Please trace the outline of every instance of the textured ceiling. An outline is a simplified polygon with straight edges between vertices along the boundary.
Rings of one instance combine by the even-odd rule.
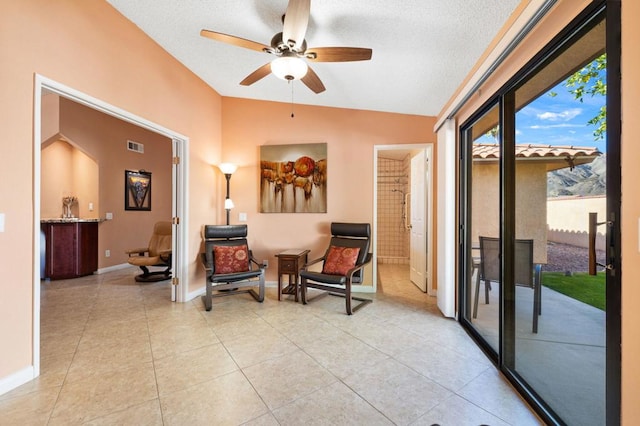
[[[311,2],[311,14],[306,39],[309,47],[342,46],[372,48],[374,53],[370,61],[343,63],[315,63],[311,66],[326,86],[326,92],[315,94],[298,81],[290,84],[271,75],[246,88],[238,83],[256,69],[273,59],[271,55],[237,47],[201,37],[200,30],[207,29],[240,37],[268,45],[273,35],[283,30],[281,18],[288,5],[286,0],[106,0],[178,60],[223,96],[289,102],[293,99],[294,103],[423,115],[437,115],[517,5],[519,0],[321,0]]]

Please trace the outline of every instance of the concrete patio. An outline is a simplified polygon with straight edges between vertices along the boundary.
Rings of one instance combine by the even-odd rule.
[[[526,288],[516,287],[516,370],[557,413],[570,424],[589,425],[605,425],[605,312],[545,287],[543,280],[542,295],[542,314],[539,318],[538,334],[532,333],[533,290]],[[484,303],[484,284],[480,284],[480,296],[477,318],[471,320],[474,326],[494,349],[498,347],[498,286],[494,282],[488,305]]]

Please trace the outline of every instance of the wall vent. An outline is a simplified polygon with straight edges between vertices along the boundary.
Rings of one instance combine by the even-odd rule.
[[[141,143],[129,140],[127,142],[127,149],[138,153],[144,153],[144,145]]]

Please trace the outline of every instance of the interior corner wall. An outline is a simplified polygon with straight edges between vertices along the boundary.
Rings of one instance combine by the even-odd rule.
[[[329,241],[329,225],[331,221],[373,222],[373,146],[379,145],[436,143],[433,131],[435,117],[409,115],[301,105],[296,105],[295,118],[291,118],[290,104],[223,97],[223,160],[240,165],[230,182],[230,193],[236,207],[231,211],[231,223],[238,223],[238,212],[246,213],[252,249],[258,259],[270,259],[272,266],[267,271],[267,280],[277,280],[276,254],[284,249],[298,248],[311,249],[310,260],[323,255]],[[328,213],[259,213],[259,150],[261,145],[308,143],[327,142],[328,160]],[[222,212],[222,198],[217,207]]]
[[[217,219],[215,177],[212,165],[219,162],[221,145],[221,96],[189,71],[105,1],[49,0],[3,1],[1,19],[0,57],[7,59],[0,68],[0,79],[3,83],[0,104],[5,133],[0,144],[3,154],[3,175],[11,178],[0,179],[0,212],[5,214],[5,231],[0,234],[0,257],[3,267],[3,278],[0,282],[0,345],[3,349],[0,361],[0,388],[6,383],[16,383],[15,378],[29,372],[33,365],[34,271],[37,260],[33,256],[34,229],[34,100],[34,74],[38,74],[134,114],[189,138],[189,229],[184,230],[189,236],[189,282],[200,284],[204,277],[196,263],[201,242],[200,233],[201,224]]]
[[[98,165],[95,160],[63,139],[43,145],[41,153],[41,177],[40,218],[45,219],[59,218],[66,212],[61,199],[66,196],[76,196],[78,202],[71,206],[71,212],[76,217],[84,219],[98,219],[99,205]],[[88,206],[89,201],[94,205],[94,211],[89,211]]]

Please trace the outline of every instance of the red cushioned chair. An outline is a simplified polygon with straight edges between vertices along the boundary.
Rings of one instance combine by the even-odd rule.
[[[324,256],[307,263],[300,273],[301,281],[301,295],[303,304],[307,304],[307,288],[310,287],[326,291],[319,296],[328,294],[345,297],[346,301],[346,313],[350,315],[373,300],[352,296],[352,283],[362,283],[364,274],[364,267],[371,261],[372,255],[369,251],[370,243],[370,223],[344,223],[332,222],[331,227],[331,240]],[[308,267],[323,261],[323,267],[321,272],[311,271]],[[352,299],[359,302],[352,310]]]
[[[207,311],[212,310],[212,298],[222,296],[244,293],[249,293],[259,302],[263,302],[265,291],[264,267],[254,259],[247,243],[247,225],[204,225],[203,235],[205,252],[201,254],[201,259],[206,272],[206,293],[202,298]],[[254,287],[258,285],[258,294],[253,288],[237,290],[246,287]]]

